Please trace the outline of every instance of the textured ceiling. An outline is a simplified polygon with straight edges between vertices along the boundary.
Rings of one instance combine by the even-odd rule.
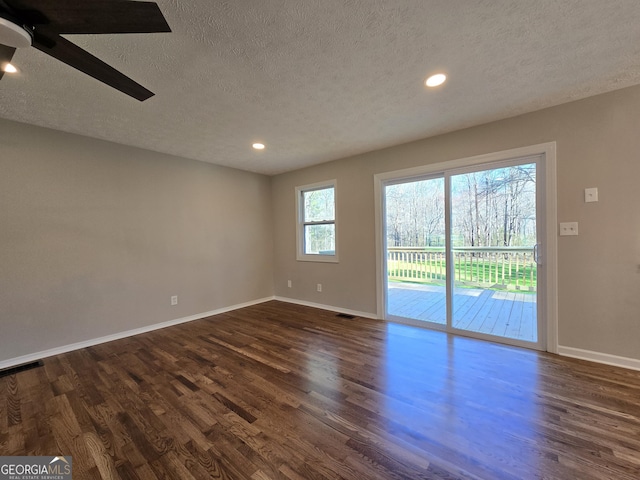
[[[0,117],[256,172],[274,174],[491,121],[640,83],[640,0],[203,0],[157,0],[174,33],[67,37],[157,94],[149,100],[139,102],[31,48],[17,51],[12,62],[21,70],[18,75],[5,75],[0,84]],[[428,91],[423,80],[435,71],[445,71],[450,79],[444,86]],[[268,148],[260,153],[250,149],[253,141],[262,141]]]

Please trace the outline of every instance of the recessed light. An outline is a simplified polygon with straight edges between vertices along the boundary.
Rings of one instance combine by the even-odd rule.
[[[261,150],[265,149],[265,145],[261,143],[254,143],[252,146],[253,148],[257,150]]]
[[[426,83],[425,81],[426,86],[431,87],[435,87],[441,85],[445,82],[447,78],[445,74],[439,73],[440,74],[435,74],[426,79]]]
[[[7,73],[15,73],[17,72],[17,68],[13,65],[10,63],[6,63],[3,68],[3,71]]]

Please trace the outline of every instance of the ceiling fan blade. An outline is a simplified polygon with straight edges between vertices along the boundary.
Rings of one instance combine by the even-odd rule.
[[[32,12],[41,12],[47,20],[41,24],[47,25],[47,29],[62,34],[101,34],[170,32],[171,30],[157,4],[153,2],[143,2],[124,0],[91,0],[87,1],[69,0],[3,0],[11,5],[18,15],[23,11],[25,18],[33,18]],[[34,25],[36,26],[41,23],[35,20]]]
[[[13,11],[12,7],[4,0],[0,0],[0,11],[4,11],[6,13],[11,14]]]
[[[4,68],[7,63],[10,63],[15,52],[15,48],[3,45],[0,44],[0,80],[4,74]]]
[[[42,37],[36,33],[33,46],[44,53],[49,55],[78,70],[142,102],[155,94],[139,84],[104,62],[71,42],[62,37],[58,36],[52,39],[50,38]]]

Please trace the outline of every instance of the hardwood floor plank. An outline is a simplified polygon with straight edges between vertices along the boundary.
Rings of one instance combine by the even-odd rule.
[[[18,388],[18,383],[15,375],[7,376],[6,406],[7,426],[9,427],[21,424],[22,420],[21,409],[21,399]]]
[[[72,455],[76,477],[83,479],[409,479],[533,479],[628,480],[640,478],[640,373],[491,343],[362,318],[342,319],[331,312],[273,301],[213,317],[45,359],[44,367],[0,378],[0,455]],[[496,329],[505,307],[486,297],[484,305],[487,314],[477,328]],[[523,317],[532,313],[527,304],[521,302]]]
[[[47,404],[49,419],[56,448],[54,455],[60,454],[65,456],[70,455],[74,456],[73,469],[80,476],[89,475],[96,467],[95,462],[88,453],[87,447],[82,438],[82,431],[73,408],[66,395],[64,394],[52,398]]]
[[[109,451],[109,445],[104,443],[102,439],[97,434],[90,432],[83,434],[83,439],[88,451],[94,462],[102,478],[108,479],[119,477],[117,471],[113,456]]]

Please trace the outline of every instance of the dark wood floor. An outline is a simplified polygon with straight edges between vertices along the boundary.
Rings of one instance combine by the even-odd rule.
[[[640,373],[404,326],[357,318],[349,321],[330,312],[276,302],[270,302],[222,315],[46,359],[44,367],[0,379],[0,455],[73,455],[74,479],[279,479],[581,479],[640,479]]]

